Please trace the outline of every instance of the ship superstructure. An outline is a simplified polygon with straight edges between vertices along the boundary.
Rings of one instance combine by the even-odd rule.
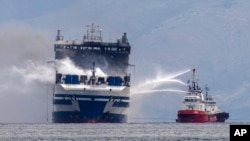
[[[57,34],[54,46],[55,52],[55,59],[58,61],[68,58],[78,67],[82,69],[91,71],[91,74],[85,73],[84,72],[80,74],[68,73],[64,74],[56,68],[56,78],[53,102],[53,122],[58,123],[81,122],[93,123],[100,122],[115,122],[119,123],[128,121],[127,120],[130,97],[130,74],[128,74],[129,58],[131,47],[128,41],[126,33],[123,34],[122,38],[117,40],[117,42],[102,42],[102,30],[93,24],[88,27],[87,33],[80,42],[64,40],[59,31],[59,29]],[[101,75],[96,72],[97,67],[103,71],[106,75]]]
[[[229,118],[229,114],[225,112],[221,112],[218,107],[217,108],[216,101],[212,98],[214,97],[208,96],[207,90],[208,92],[208,88],[206,86],[206,94],[205,98],[204,96],[201,89],[198,85],[197,80],[195,80],[195,69],[192,69],[193,73],[192,78],[191,85],[189,86],[187,94],[185,95],[181,110],[178,111],[176,122],[189,122],[193,123],[212,122],[223,122],[227,119]]]
[[[208,88],[207,85],[205,89],[206,91],[206,95],[205,98],[206,96],[205,100],[206,98],[205,102],[206,110],[209,120],[208,118],[209,121],[224,122],[229,118],[229,113],[225,112],[223,112],[218,108],[216,100],[210,95],[208,95]]]

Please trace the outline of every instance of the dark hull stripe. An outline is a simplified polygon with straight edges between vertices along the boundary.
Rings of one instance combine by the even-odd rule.
[[[72,105],[72,104],[71,100],[54,100],[53,104],[60,105]]]
[[[91,117],[93,118],[87,117],[81,117],[81,113],[79,112],[53,112],[53,122],[56,123],[123,123],[127,122],[127,115],[119,114],[115,114],[107,113],[101,115],[103,116],[97,117]]]
[[[108,101],[96,101],[92,100],[94,101],[86,100],[77,100],[77,101],[79,105],[79,107],[82,107],[86,109],[87,108],[92,106],[93,108],[97,106],[101,106],[105,107]],[[72,101],[71,100],[67,100],[61,99],[63,100],[54,100],[53,104],[56,105],[72,105]],[[113,103],[112,106],[113,107],[129,107],[129,102],[117,101]]]
[[[115,107],[129,107],[129,102],[114,102],[112,106]]]

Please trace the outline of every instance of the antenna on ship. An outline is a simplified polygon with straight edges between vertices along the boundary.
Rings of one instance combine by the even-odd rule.
[[[102,42],[102,30],[99,26],[95,26],[93,23],[89,26],[88,24],[87,29],[87,36],[83,36],[85,37],[82,39],[90,41]]]
[[[102,29],[101,28],[98,30],[99,34],[99,40],[102,41]],[[98,27],[99,27],[99,26],[98,25]]]
[[[96,73],[95,66],[95,62],[93,62],[92,75],[90,79],[90,83],[93,85],[94,85],[96,80],[95,73]]]
[[[207,85],[207,83],[205,87],[206,93],[206,101],[208,98],[208,93],[209,89]]]
[[[92,77],[96,78],[95,77],[95,71],[96,73],[95,66],[95,62],[93,62]]]
[[[192,77],[192,84],[193,90],[197,89],[195,87],[195,69],[192,69],[193,72]]]

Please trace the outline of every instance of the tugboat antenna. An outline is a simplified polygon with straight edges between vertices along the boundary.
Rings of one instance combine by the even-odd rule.
[[[206,101],[208,98],[208,93],[209,87],[208,89],[207,83],[205,87],[206,93]]]
[[[196,88],[195,83],[195,69],[192,69],[193,73],[192,78],[192,85],[194,91],[196,89],[195,86]]]

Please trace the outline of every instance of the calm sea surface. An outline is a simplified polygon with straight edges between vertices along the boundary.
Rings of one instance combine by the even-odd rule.
[[[42,141],[46,140],[53,141],[106,141],[153,141],[157,140],[168,141],[210,141],[208,140],[217,141],[229,141],[229,123],[216,123],[194,124],[172,123],[136,123],[114,124],[57,124],[50,123],[46,124],[0,124],[0,141]]]

